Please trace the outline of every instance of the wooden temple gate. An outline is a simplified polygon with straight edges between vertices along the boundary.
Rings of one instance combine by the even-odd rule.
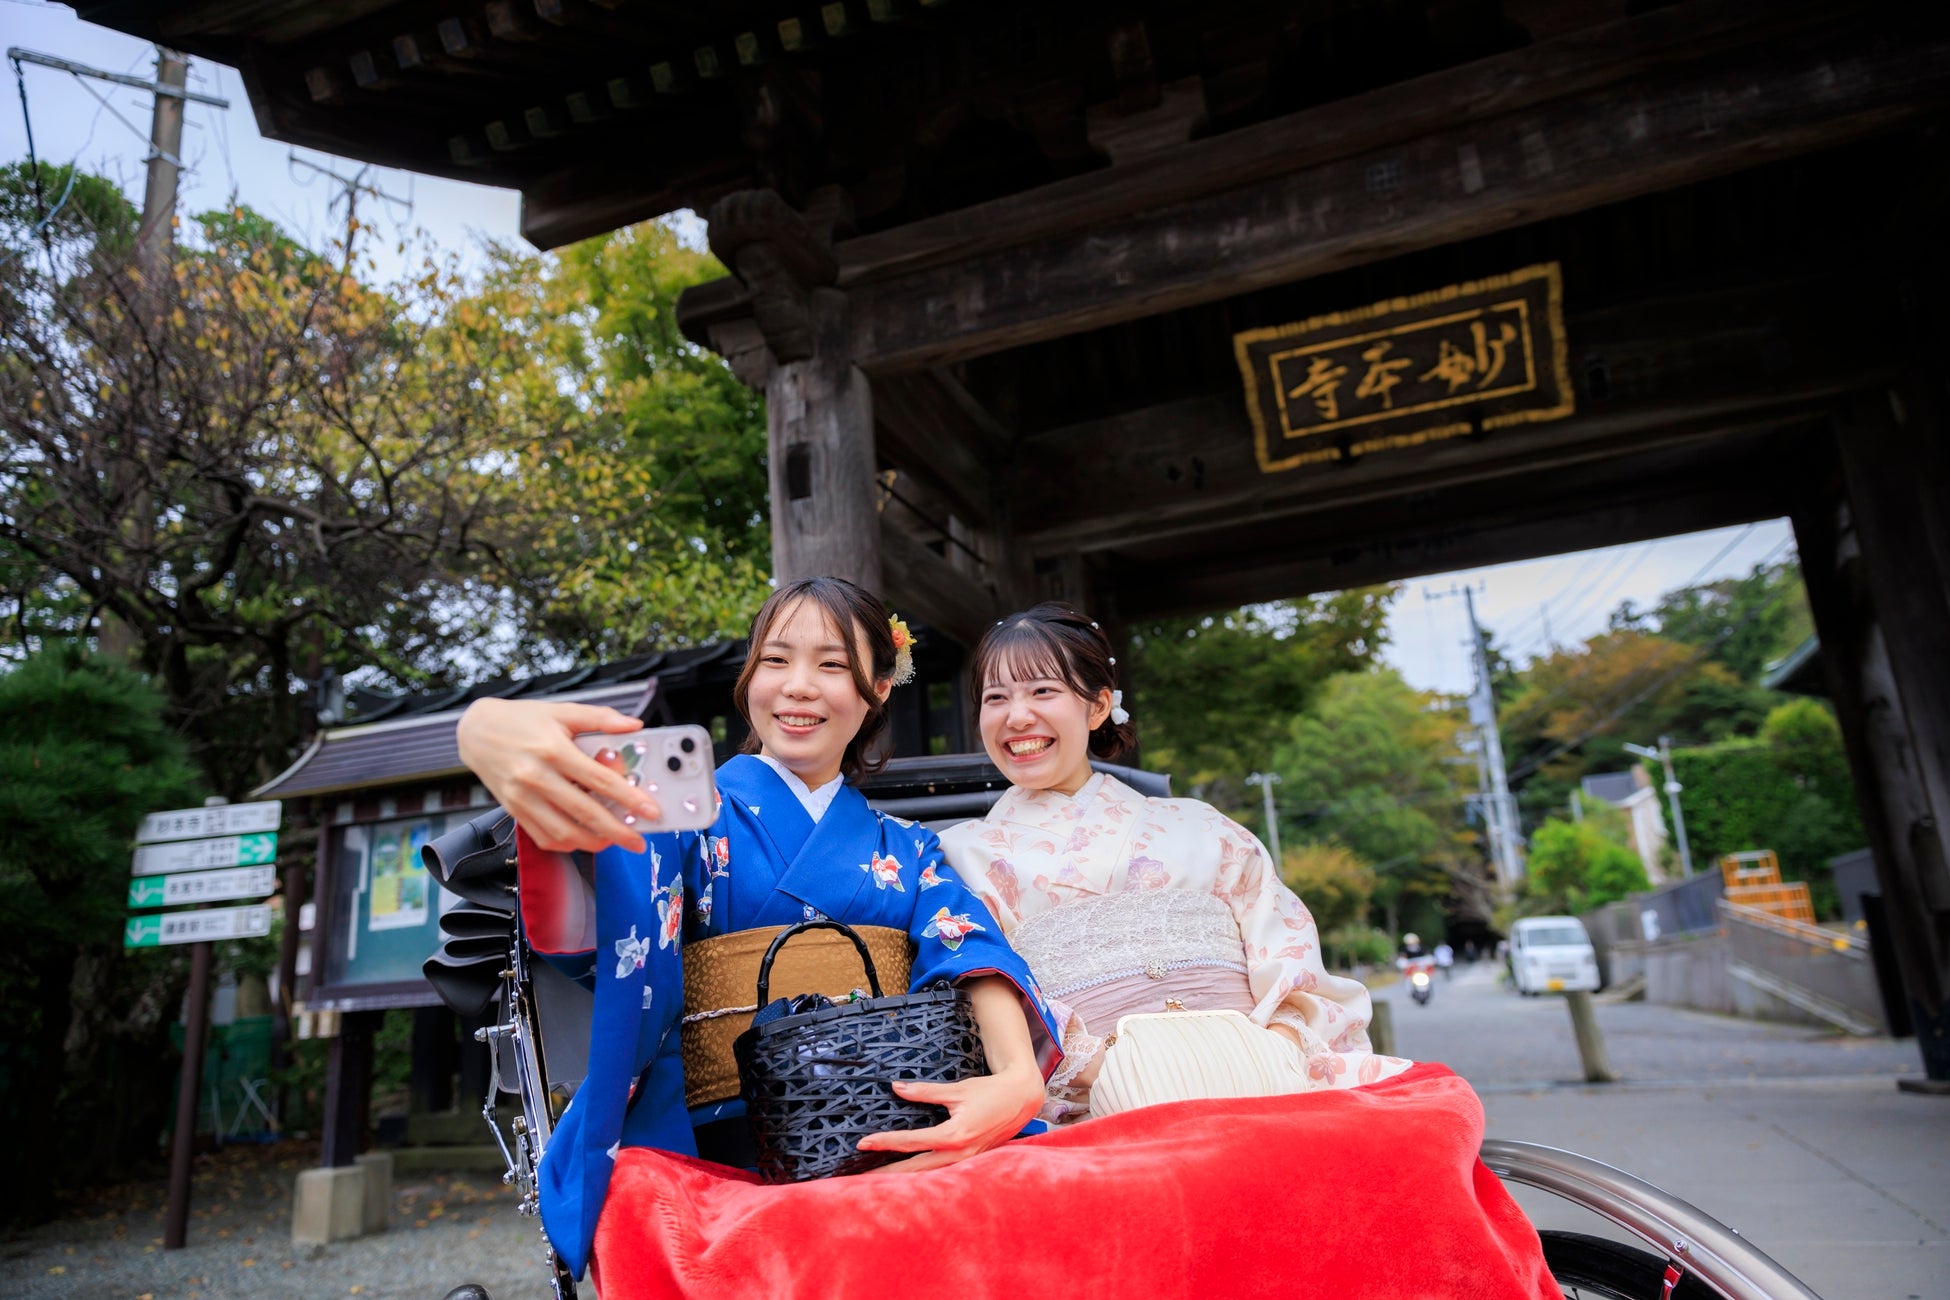
[[[239,65],[267,134],[375,162],[520,188],[526,234],[544,248],[683,207],[707,214],[710,245],[733,274],[685,294],[681,325],[768,395],[775,572],[846,574],[965,644],[998,614],[1051,594],[1077,600],[1109,625],[1786,515],[1793,523],[1930,1079],[1950,1086],[1950,401],[1947,393],[1950,19],[1939,6],[1811,0],[1211,0],[1076,4],[915,0],[369,0],[341,5],[104,0],[76,5],[83,16]]]

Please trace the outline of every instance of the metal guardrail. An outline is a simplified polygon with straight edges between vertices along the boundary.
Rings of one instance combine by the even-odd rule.
[[[1866,939],[1860,936],[1781,916],[1757,907],[1723,899],[1717,904],[1723,916],[1766,929],[1787,937],[1801,940],[1812,946],[1830,950],[1843,955],[1867,959],[1868,945]]]
[[[1499,1178],[1550,1192],[1589,1209],[1636,1236],[1725,1300],[1821,1300],[1817,1294],[1775,1261],[1730,1228],[1686,1202],[1637,1177],[1596,1160],[1556,1148],[1525,1142],[1492,1139],[1482,1144],[1481,1159]]]

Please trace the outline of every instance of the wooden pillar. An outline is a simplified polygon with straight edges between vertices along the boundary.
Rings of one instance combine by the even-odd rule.
[[[1834,432],[1846,498],[1808,507],[1794,517],[1810,599],[1859,791],[1890,924],[1889,928],[1928,1080],[1950,1085],[1950,682],[1942,667],[1950,661],[1950,559],[1939,509],[1947,491],[1941,449],[1929,445],[1926,425],[1937,427],[1928,391],[1920,386],[1865,394],[1839,411]]]
[[[813,338],[812,356],[775,365],[766,386],[773,568],[777,582],[826,575],[845,577],[871,591],[880,592],[882,579],[871,390],[867,377],[845,355],[844,296],[836,289],[814,289],[808,296]]]
[[[373,1060],[374,1035],[383,1012],[348,1012],[342,1016],[339,1036],[332,1039],[328,1051],[320,1166],[341,1167],[354,1165],[366,1125]]]
[[[838,272],[829,247],[834,213],[829,205],[814,219],[794,210],[773,190],[751,190],[728,195],[712,207],[707,223],[712,250],[743,282],[751,298],[751,321],[764,341],[765,357],[740,366],[740,375],[766,391],[774,579],[781,582],[822,575],[843,576],[877,592],[882,581],[871,385],[849,356],[846,340],[846,298],[833,286]]]

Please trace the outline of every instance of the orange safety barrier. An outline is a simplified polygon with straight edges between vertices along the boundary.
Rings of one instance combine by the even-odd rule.
[[[1727,902],[1758,909],[1789,920],[1814,923],[1815,916],[1808,884],[1801,882],[1782,882],[1777,855],[1771,850],[1755,850],[1722,856],[1720,860]]]

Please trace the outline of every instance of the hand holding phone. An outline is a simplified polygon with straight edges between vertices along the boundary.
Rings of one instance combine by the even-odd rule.
[[[711,737],[705,729],[694,724],[646,729],[629,734],[591,733],[576,736],[574,743],[587,755],[650,795],[662,809],[662,818],[650,823],[636,818],[617,802],[598,797],[599,802],[640,833],[706,829],[716,820],[717,806]]]

